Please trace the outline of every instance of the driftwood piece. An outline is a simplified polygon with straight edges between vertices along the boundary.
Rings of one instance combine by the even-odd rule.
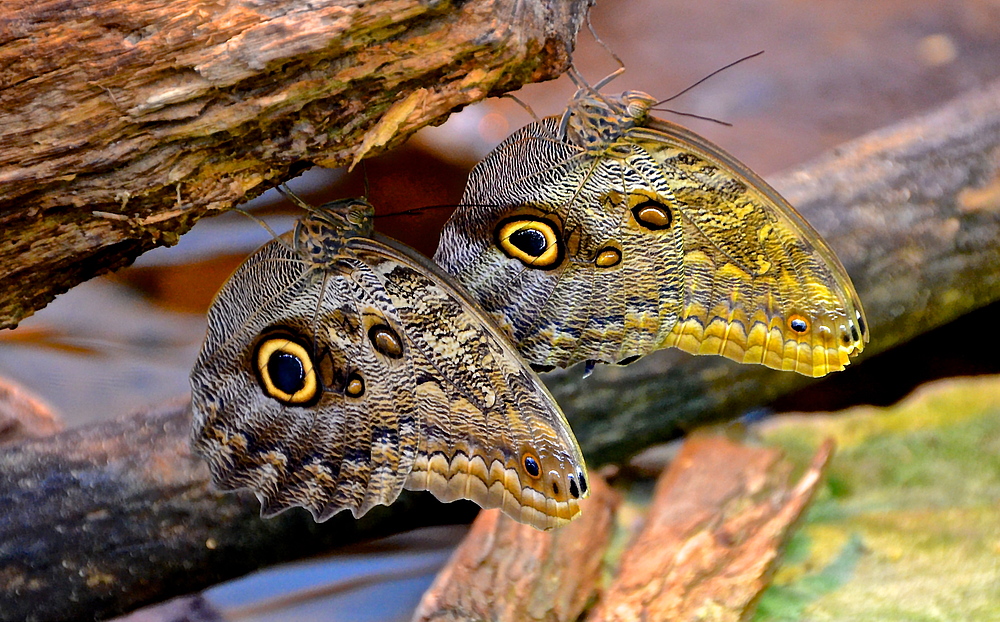
[[[313,163],[335,168],[398,143],[420,127],[442,121],[454,108],[560,74],[568,65],[574,39],[592,0],[473,0],[462,2],[411,0],[277,0],[260,3],[183,0],[148,4],[129,0],[88,0],[68,4],[51,0],[6,0],[0,13],[0,281],[0,328],[12,326],[76,283],[127,264],[154,246],[173,244],[200,217],[251,198]]]
[[[63,423],[50,407],[22,387],[4,378],[0,378],[0,445],[30,438],[41,438],[57,432],[63,429]]]
[[[681,452],[658,482],[644,528],[622,557],[617,577],[587,620],[598,622],[629,622],[637,620],[710,620],[721,622],[751,619],[756,601],[769,583],[788,538],[818,487],[833,451],[832,440],[823,444],[796,485],[788,483],[789,463],[781,461],[780,450],[739,445],[718,436],[694,436],[686,441]]]
[[[426,592],[414,616],[414,622],[481,620],[521,622],[540,620],[552,622],[576,620],[597,590],[605,551],[613,534],[619,497],[595,472],[590,475],[591,496],[581,503],[582,515],[568,526],[552,531],[542,532],[514,521],[495,510],[481,512],[463,542]]]
[[[871,325],[871,340],[860,360],[895,346],[1000,298],[1000,127],[1000,82],[981,91],[970,93],[929,114],[865,136],[804,167],[776,179],[774,183],[830,243],[852,276]],[[586,380],[575,370],[548,375],[545,379],[570,420],[590,464],[620,461],[649,445],[674,438],[700,424],[736,417],[751,409],[765,405],[812,381],[799,375],[734,363],[716,356],[692,357],[672,349],[651,355],[628,367],[601,366]]]
[[[359,521],[344,512],[319,525],[304,511],[294,509],[268,521],[259,519],[259,503],[250,494],[222,495],[210,490],[206,463],[190,455],[190,417],[186,406],[175,406],[162,411],[57,434],[44,440],[26,442],[0,450],[0,620],[89,620],[106,618],[147,604],[200,589],[270,564],[307,556],[325,548],[451,520],[466,521],[476,512],[472,503],[453,504],[445,511],[430,495],[406,493],[391,508],[377,507]]]

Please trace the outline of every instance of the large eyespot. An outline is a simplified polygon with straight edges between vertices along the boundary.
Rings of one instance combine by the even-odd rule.
[[[797,314],[792,314],[788,320],[788,325],[791,330],[799,334],[803,334],[809,331],[810,325],[808,321],[804,316]]]
[[[368,329],[368,337],[376,351],[392,359],[398,359],[402,357],[403,353],[403,348],[402,341],[396,332],[386,324],[375,324]]]
[[[496,244],[507,256],[518,260],[530,267],[542,269],[552,269],[558,267],[562,262],[565,252],[564,246],[560,238],[558,226],[549,219],[525,215],[520,215],[503,219],[497,226],[495,232]]]
[[[671,210],[665,205],[657,201],[648,198],[633,206],[631,211],[637,223],[646,228],[652,230],[663,230],[669,228],[672,222]]]
[[[301,406],[310,405],[318,400],[320,392],[312,356],[306,346],[295,337],[285,332],[276,332],[261,339],[254,350],[254,369],[259,383],[265,394],[286,405]]]

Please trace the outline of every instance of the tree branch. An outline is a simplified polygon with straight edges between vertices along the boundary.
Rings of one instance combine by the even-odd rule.
[[[557,75],[567,68],[576,33],[592,0],[472,0],[465,2],[406,0],[277,0],[265,3],[176,0],[165,3],[144,3],[133,0],[90,0],[68,4],[54,0],[8,0],[0,17],[0,250],[0,327],[11,327],[78,282],[128,264],[147,249],[172,244],[202,216],[246,200],[312,164],[335,167],[398,143],[422,126],[441,122],[454,108]]]

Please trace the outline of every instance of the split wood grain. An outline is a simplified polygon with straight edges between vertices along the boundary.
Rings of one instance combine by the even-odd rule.
[[[781,460],[780,450],[739,445],[720,436],[694,436],[686,441],[680,453],[659,481],[643,529],[622,557],[617,577],[587,620],[593,622],[632,622],[636,620],[670,620],[675,622],[707,620],[721,622],[751,619],[756,601],[768,585],[788,539],[816,491],[833,451],[833,441],[826,441],[796,485],[788,483],[789,464]]]
[[[613,533],[619,497],[598,475],[590,475],[591,496],[581,502],[582,516],[565,527],[545,532],[518,523],[494,510],[481,512],[460,546],[425,594],[413,618],[414,622],[436,622],[472,620],[523,622],[538,620],[552,622],[576,620],[596,592],[602,569],[602,560]]]
[[[396,145],[422,126],[443,121],[455,108],[560,74],[568,65],[575,37],[593,0],[471,0],[463,2],[412,0],[273,0],[266,2],[91,0],[69,3],[56,0],[5,0],[0,16],[0,281],[0,327],[11,327],[78,282],[128,264],[147,249],[172,244],[201,217],[248,200],[311,165],[336,167]]]

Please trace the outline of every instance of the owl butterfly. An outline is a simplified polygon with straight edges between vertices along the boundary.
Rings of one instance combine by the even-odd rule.
[[[215,485],[224,490],[251,489],[259,496],[265,518],[297,505],[306,508],[320,522],[347,508],[358,518],[376,504],[391,504],[403,489],[428,490],[444,502],[466,497],[484,507],[499,507],[515,519],[546,530],[575,518],[588,489],[582,455],[564,416],[537,376],[527,367],[498,327],[480,311],[463,287],[417,252],[372,230],[373,209],[365,200],[351,199],[309,208],[293,230],[257,250],[230,278],[217,295],[208,314],[208,334],[191,376],[195,450],[208,460]]]
[[[843,368],[868,340],[866,321],[854,287],[838,258],[814,229],[764,180],[717,146],[687,129],[649,115],[657,100],[644,93],[632,91],[613,97],[582,87],[562,115],[545,118],[513,133],[472,170],[460,207],[445,225],[434,260],[467,287],[474,298],[511,334],[523,356],[540,372],[585,361],[627,364],[659,348],[676,347],[693,354],[712,354],[816,377]]]

